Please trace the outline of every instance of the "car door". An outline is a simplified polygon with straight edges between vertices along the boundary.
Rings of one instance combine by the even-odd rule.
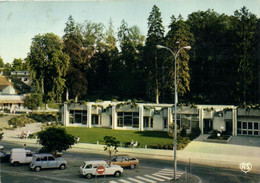
[[[93,165],[91,164],[87,164],[84,168],[83,170],[84,174],[85,175],[90,173],[90,174],[94,175],[93,172]]]
[[[58,167],[56,159],[52,156],[48,156],[48,167],[51,168],[57,168]]]
[[[48,166],[48,160],[47,156],[42,156],[41,159],[41,168],[47,168]]]

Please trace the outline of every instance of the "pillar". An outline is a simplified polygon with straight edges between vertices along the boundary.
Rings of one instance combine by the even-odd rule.
[[[117,127],[117,117],[116,106],[112,106],[112,129],[116,129]]]
[[[237,110],[238,109],[234,108],[232,110],[232,134],[233,136],[237,136]]]
[[[91,109],[92,105],[91,104],[87,104],[87,127],[90,128],[91,128],[91,117],[92,119],[91,114]]]
[[[144,109],[143,105],[139,104],[139,131],[143,131],[144,130],[143,127],[143,115]]]
[[[203,115],[204,117],[203,108],[199,108],[199,126],[201,130],[201,134],[204,134],[204,127],[203,118],[204,118]]]

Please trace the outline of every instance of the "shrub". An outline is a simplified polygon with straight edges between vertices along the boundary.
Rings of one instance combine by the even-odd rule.
[[[33,123],[36,121],[34,120],[29,118],[25,115],[20,115],[22,116],[18,116],[11,118],[8,122],[8,124],[13,126],[13,128],[22,127],[26,126],[24,125],[26,124]]]
[[[60,119],[61,115],[60,113],[31,113],[27,116],[30,118],[34,119],[35,121],[42,122],[57,121]]]
[[[190,138],[192,140],[198,137],[201,133],[201,131],[199,127],[195,127],[191,129]]]
[[[186,137],[187,136],[187,132],[185,127],[181,129],[183,130],[180,131],[180,136],[182,137]]]

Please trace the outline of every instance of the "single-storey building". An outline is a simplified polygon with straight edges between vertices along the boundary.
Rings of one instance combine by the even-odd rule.
[[[65,103],[61,109],[62,115],[62,121],[64,126],[93,127],[104,127],[114,129],[121,129],[145,131],[149,130],[160,131],[168,131],[169,126],[174,120],[174,104],[135,103],[131,102],[119,102],[105,101],[103,102],[90,102],[83,104]],[[249,135],[260,136],[260,109],[245,109],[232,105],[191,105],[187,106],[177,106],[177,119],[178,129],[185,127],[188,133],[193,127],[200,127],[202,134],[206,134],[215,129],[217,130],[224,131],[234,136],[239,135]]]

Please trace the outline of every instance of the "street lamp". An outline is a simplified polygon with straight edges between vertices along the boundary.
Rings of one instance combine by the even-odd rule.
[[[175,105],[174,118],[174,180],[176,180],[177,166],[177,151],[176,153],[177,149],[177,105],[178,101],[177,86],[177,71],[176,67],[177,59],[179,52],[183,49],[190,50],[191,48],[191,46],[186,46],[182,47],[175,53],[170,49],[167,47],[160,45],[155,46],[159,49],[166,49],[170,51],[173,55],[175,60],[175,76],[174,80],[175,90],[175,100],[174,107]]]

